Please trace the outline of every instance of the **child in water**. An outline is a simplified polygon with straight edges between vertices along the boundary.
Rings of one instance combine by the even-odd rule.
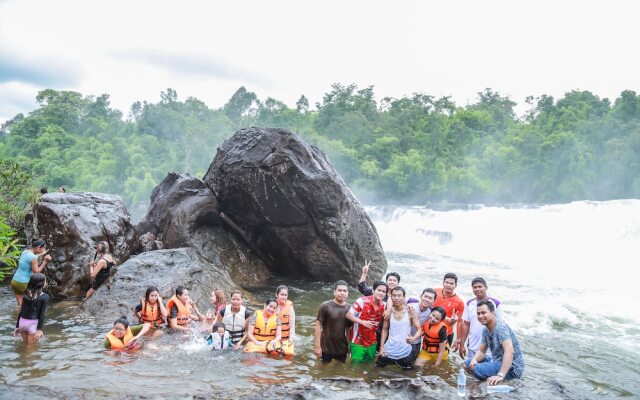
[[[215,332],[213,329],[214,324],[216,320],[216,315],[214,310],[208,309],[205,314],[205,318],[201,325],[203,325],[202,330],[205,333],[211,333]]]
[[[233,346],[229,334],[225,329],[224,324],[220,323],[215,323],[212,328],[212,332],[207,339],[207,343],[212,350],[218,350],[222,349],[233,348]]]
[[[42,329],[44,324],[45,312],[49,297],[46,293],[43,293],[46,283],[46,278],[44,274],[40,273],[34,273],[31,277],[28,284],[23,298],[14,333],[15,337],[19,331],[25,343],[30,344],[37,342],[43,335]]]

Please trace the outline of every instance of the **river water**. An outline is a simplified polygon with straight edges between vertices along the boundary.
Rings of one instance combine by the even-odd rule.
[[[389,270],[401,273],[401,285],[415,296],[425,287],[439,287],[445,272],[456,272],[460,278],[457,292],[466,300],[472,295],[469,281],[478,275],[487,279],[490,295],[500,299],[508,323],[519,336],[526,363],[525,379],[511,382],[517,390],[504,398],[640,398],[640,316],[636,269],[640,263],[640,200],[621,200],[604,202],[584,202],[536,207],[496,207],[466,206],[455,209],[437,210],[421,207],[371,207],[367,209],[376,226],[388,258]],[[312,354],[314,318],[318,304],[331,297],[330,285],[274,281],[273,286],[282,283],[290,284],[290,297],[296,305],[298,342],[293,360],[236,352],[212,352],[204,349],[204,340],[199,336],[181,338],[170,334],[146,343],[142,351],[135,354],[112,354],[101,349],[102,338],[110,328],[105,319],[87,314],[79,300],[58,301],[48,309],[44,341],[30,349],[11,336],[16,316],[15,301],[6,281],[0,288],[0,327],[0,398],[186,398],[250,398],[273,397],[350,399],[392,396],[399,398],[432,398],[451,398],[461,359],[454,355],[445,366],[403,373],[395,368],[336,364],[320,365]],[[485,386],[469,378],[471,395],[484,397]],[[415,381],[425,382],[433,375],[443,379],[418,392]],[[259,299],[272,293],[273,287],[253,291]],[[201,310],[205,308],[207,299],[197,299]],[[354,288],[349,297],[351,302],[358,296]],[[142,294],[132,294],[131,305]]]

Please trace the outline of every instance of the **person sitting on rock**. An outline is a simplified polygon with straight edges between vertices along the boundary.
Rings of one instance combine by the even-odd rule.
[[[93,261],[89,262],[90,275],[92,282],[91,288],[86,292],[86,299],[90,298],[93,294],[107,279],[111,273],[111,269],[115,264],[113,259],[109,251],[109,244],[105,241],[99,241],[96,245],[96,250]],[[99,260],[96,262],[96,258]]]
[[[494,302],[489,300],[482,300],[477,303],[477,318],[484,327],[480,346],[473,358],[465,360],[465,366],[468,372],[472,372],[477,379],[486,380],[488,385],[495,385],[506,379],[521,378],[524,372],[525,364],[519,342],[515,333],[508,324],[498,319]],[[491,356],[486,356],[487,350],[491,350]]]
[[[204,319],[203,315],[199,311],[194,301],[189,297],[189,293],[187,289],[181,286],[178,286],[175,291],[175,295],[167,302],[167,308],[169,315],[169,324],[171,329],[179,331],[188,331],[192,328],[191,323],[193,321],[200,321]],[[196,315],[191,314],[195,310]]]

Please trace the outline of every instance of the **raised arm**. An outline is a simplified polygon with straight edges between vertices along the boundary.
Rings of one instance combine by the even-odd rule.
[[[45,250],[44,252],[37,254],[35,258],[31,261],[31,269],[33,273],[38,273],[42,272],[45,268],[47,264],[52,258],[49,254],[45,254],[49,251]],[[37,261],[38,257],[42,256],[43,254],[44,256],[42,263],[38,266]]]

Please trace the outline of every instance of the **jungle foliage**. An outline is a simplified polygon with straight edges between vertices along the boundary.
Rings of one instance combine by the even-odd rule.
[[[22,187],[57,187],[63,184],[68,190],[109,192],[122,195],[129,207],[147,201],[152,189],[171,171],[189,172],[201,178],[213,159],[216,147],[238,128],[252,126],[288,128],[323,150],[351,188],[366,202],[406,204],[487,202],[496,203],[541,203],[640,197],[640,98],[634,91],[625,91],[613,102],[586,91],[571,91],[559,100],[547,95],[527,99],[529,109],[524,116],[517,117],[512,100],[488,88],[480,93],[475,103],[460,107],[446,97],[439,98],[419,93],[400,98],[386,97],[377,102],[373,87],[334,84],[312,110],[306,96],[301,96],[294,109],[273,98],[262,99],[242,86],[223,107],[214,110],[192,96],[181,101],[173,88],[162,92],[158,103],[135,102],[127,116],[111,108],[108,94],[96,97],[68,91],[44,90],[37,95],[38,108],[24,117],[21,113],[3,124],[0,133],[0,159],[9,160],[24,172]]]

